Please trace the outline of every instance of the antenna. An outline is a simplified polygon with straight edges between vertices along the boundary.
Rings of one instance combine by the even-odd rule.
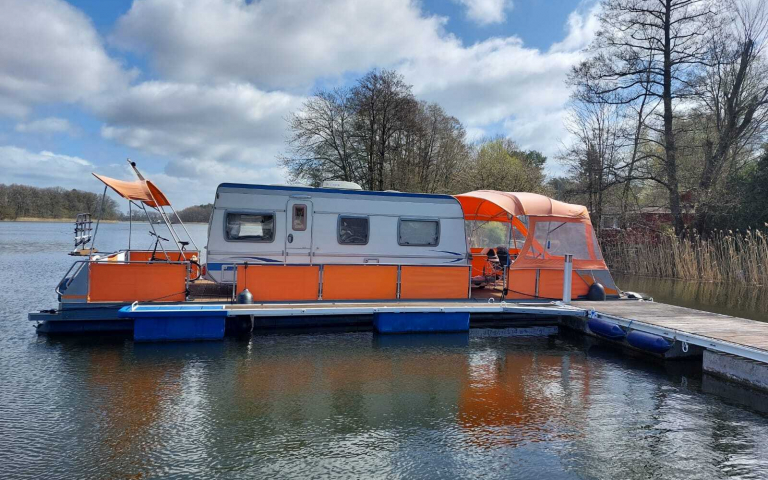
[[[140,180],[144,181],[145,179],[138,169],[135,162],[131,161],[130,158],[126,158],[128,163],[132,168],[139,179]]]

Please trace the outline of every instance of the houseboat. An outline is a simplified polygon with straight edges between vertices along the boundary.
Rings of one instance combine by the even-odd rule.
[[[538,194],[481,190],[453,196],[385,191],[367,191],[347,182],[335,182],[316,187],[223,183],[217,189],[204,252],[199,249],[168,199],[156,185],[143,177],[133,165],[138,180],[124,181],[93,174],[104,184],[104,196],[110,188],[127,201],[130,209],[145,213],[155,243],[151,249],[133,249],[129,242],[127,249],[106,253],[96,251],[99,223],[94,227],[78,225],[76,243],[81,255],[57,285],[58,309],[29,313],[41,333],[118,330],[138,330],[144,316],[152,319],[151,329],[162,329],[169,338],[186,338],[190,333],[175,335],[166,331],[175,328],[158,318],[175,315],[174,322],[197,317],[248,316],[252,327],[255,307],[270,318],[270,326],[302,324],[295,321],[280,323],[283,318],[322,312],[326,318],[352,312],[367,314],[382,308],[406,308],[425,314],[431,309],[465,310],[495,302],[547,302],[563,300],[564,284],[573,298],[616,298],[620,294],[605,264],[586,207],[560,202]],[[193,338],[219,335],[199,332]]]

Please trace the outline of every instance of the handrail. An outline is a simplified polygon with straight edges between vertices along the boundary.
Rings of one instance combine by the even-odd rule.
[[[90,262],[87,260],[78,260],[73,263],[65,273],[61,280],[57,284],[54,292],[58,295],[62,295],[60,288],[62,284],[67,278],[69,274],[76,265],[80,265],[77,270],[68,280],[65,285],[65,289],[69,287],[74,279],[79,273],[82,268],[84,264]]]
[[[198,263],[190,260],[178,261],[164,261],[160,262],[156,261],[143,261],[95,259],[83,259],[74,261],[58,283],[55,289],[55,293],[58,295],[62,295],[61,288],[62,284],[66,279],[67,281],[63,287],[68,288],[82,269],[84,265],[93,263],[98,264],[182,264],[191,265],[194,263]],[[189,280],[190,272],[189,266],[187,269],[187,280]],[[68,276],[77,265],[77,270],[68,278]]]

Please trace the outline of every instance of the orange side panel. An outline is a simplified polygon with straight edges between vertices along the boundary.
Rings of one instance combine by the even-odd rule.
[[[472,276],[478,276],[484,274],[484,270],[486,266],[487,261],[487,255],[473,254],[472,259]]]
[[[319,285],[319,266],[251,265],[246,269],[242,264],[237,271],[237,292],[239,293],[247,287],[253,297],[254,301],[300,301],[317,300]]]
[[[541,270],[539,282],[539,296],[543,298],[563,299],[563,285],[564,271]],[[577,272],[572,272],[572,279],[571,298],[576,298],[587,294],[589,286],[581,277]]]
[[[165,263],[143,264],[95,263],[90,263],[89,272],[89,283],[88,302],[114,302],[157,301],[168,302],[185,300],[186,280],[187,269],[186,265]]]
[[[508,272],[508,292],[506,297],[510,299],[517,299],[530,300],[535,298],[536,270],[514,270],[510,269]]]
[[[322,295],[324,300],[352,300],[397,299],[397,266],[363,265],[325,265],[323,272],[323,291]]]
[[[469,272],[467,266],[401,266],[401,299],[467,299],[469,294]]]

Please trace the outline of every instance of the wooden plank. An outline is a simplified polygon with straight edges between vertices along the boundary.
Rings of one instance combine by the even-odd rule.
[[[660,327],[719,340],[725,341],[768,351],[768,323],[708,312],[703,312],[688,308],[652,302],[634,301],[622,301],[588,302],[579,301],[574,302],[574,306],[587,309],[593,309],[603,314],[621,318],[625,320],[641,322]]]

